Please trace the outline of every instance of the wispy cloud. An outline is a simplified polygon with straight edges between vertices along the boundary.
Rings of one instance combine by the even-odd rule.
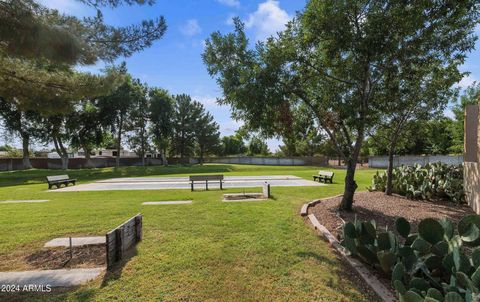
[[[228,6],[233,7],[240,7],[240,1],[238,0],[217,0],[218,3]]]
[[[287,22],[293,18],[284,10],[280,8],[279,1],[271,0],[267,0],[266,2],[260,3],[256,11],[249,15],[245,23],[246,27],[255,30],[256,40],[263,40],[272,35],[284,29]]]
[[[189,19],[180,29],[180,30],[185,36],[189,36],[190,37],[195,35],[201,33],[202,30],[198,22],[198,20],[194,19]]]
[[[479,82],[478,81],[475,77],[470,74],[470,75],[465,76],[458,84],[459,87],[464,89],[470,86],[475,82]]]

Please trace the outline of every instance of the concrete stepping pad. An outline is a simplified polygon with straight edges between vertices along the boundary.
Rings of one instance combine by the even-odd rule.
[[[250,202],[263,201],[267,201],[270,199],[264,198],[251,198],[249,199],[243,199],[233,200],[229,200],[223,199],[222,202]]]
[[[76,286],[97,278],[104,270],[104,268],[90,268],[86,269],[70,269],[48,270],[34,271],[12,272],[0,272],[0,284],[17,285],[21,287],[35,285],[41,286],[64,287]]]
[[[72,246],[76,246],[91,245],[105,244],[106,242],[106,237],[104,236],[99,236],[97,237],[72,237]],[[45,243],[44,247],[68,247],[70,246],[69,239],[68,237],[64,237],[60,238],[55,238]]]
[[[40,203],[47,202],[50,200],[7,200],[3,201],[0,201],[0,204],[4,204],[19,203]]]
[[[181,204],[191,204],[192,202],[192,200],[177,200],[175,201],[159,201],[143,202],[142,205],[164,205]]]

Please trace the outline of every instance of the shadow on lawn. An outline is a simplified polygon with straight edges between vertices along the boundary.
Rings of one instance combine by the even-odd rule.
[[[124,177],[138,177],[177,174],[210,173],[221,173],[234,171],[231,165],[171,165],[169,166],[157,166],[135,167],[105,168],[82,169],[60,170],[37,169],[18,171],[0,172],[0,187],[20,185],[37,184],[46,183],[45,178],[51,175],[61,175],[68,174],[70,178],[76,178],[79,182],[100,180],[102,179]]]
[[[107,269],[107,270],[103,278],[103,280],[101,286],[102,287],[108,286],[111,281],[114,281],[120,278],[121,278],[123,270],[125,266],[131,259],[137,255],[137,250],[136,246],[127,250],[123,256],[123,259],[119,261],[111,267]]]

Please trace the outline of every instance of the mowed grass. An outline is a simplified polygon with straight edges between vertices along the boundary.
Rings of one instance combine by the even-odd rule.
[[[244,191],[240,189],[201,191],[191,192],[187,190],[74,192],[49,193],[43,180],[46,175],[65,173],[60,171],[33,170],[0,173],[0,200],[13,199],[51,199],[48,203],[30,204],[0,204],[0,271],[22,269],[22,257],[42,248],[45,242],[55,237],[94,235],[102,235],[135,214],[142,212],[144,236],[129,259],[101,280],[96,280],[77,288],[50,294],[28,296],[27,299],[51,301],[288,301],[371,301],[346,273],[349,269],[340,262],[325,242],[319,239],[298,214],[302,204],[313,199],[341,194],[345,170],[335,170],[334,184],[321,187],[272,187],[273,200],[263,202],[221,203],[222,194]],[[170,176],[187,175],[195,173],[222,173],[226,175],[296,175],[309,180],[319,167],[289,167],[211,164],[203,166],[179,167],[132,167],[119,169],[71,170],[68,174],[79,179],[80,183],[113,177],[166,175]],[[193,199],[193,204],[159,206],[141,206],[144,201],[176,200]],[[368,185],[375,170],[363,169],[356,172],[360,191]],[[260,192],[261,188],[247,188],[248,192]]]

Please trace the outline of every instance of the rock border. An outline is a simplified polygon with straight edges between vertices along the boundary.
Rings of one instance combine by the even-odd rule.
[[[314,214],[308,214],[308,210],[309,208],[318,204],[325,200],[337,197],[341,197],[343,195],[337,195],[330,197],[321,199],[317,199],[303,205],[300,211],[300,215],[308,219],[312,225],[320,234],[346,261],[376,294],[380,298],[385,302],[398,301],[395,295],[373,274],[370,271],[362,262],[350,256],[349,252],[343,247],[337,239],[325,226],[320,223]]]

